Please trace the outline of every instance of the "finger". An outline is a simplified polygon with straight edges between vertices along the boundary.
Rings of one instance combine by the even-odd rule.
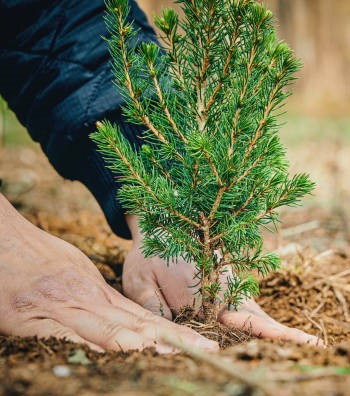
[[[139,316],[144,317],[146,312],[150,311],[152,314],[163,317],[169,320],[172,320],[172,314],[170,309],[163,295],[159,289],[154,283],[146,290],[144,289],[140,291],[140,296],[141,294],[145,297],[137,297],[135,302],[125,297],[110,286],[108,284],[108,294],[110,298],[112,305],[119,309],[122,306],[124,310],[126,310],[131,313]]]
[[[79,336],[76,332],[69,328],[51,319],[46,318],[44,319],[34,319],[27,322],[22,326],[20,326],[16,332],[16,335],[23,337],[28,336],[36,336],[39,338],[48,338],[52,336],[58,339],[65,339],[72,342],[80,344],[84,344],[89,345],[90,349],[94,350],[98,352],[104,352],[104,349],[97,345]]]
[[[61,320],[69,326],[74,329],[77,334],[95,344],[100,346],[105,349],[117,351],[138,350],[142,350],[148,347],[154,347],[160,353],[169,353],[174,350],[164,345],[158,345],[157,339],[151,339],[141,333],[133,330],[132,319],[137,321],[138,317],[132,315],[126,311],[120,309],[112,316],[108,309],[98,305],[95,307],[98,314],[84,310],[73,308],[69,308],[60,313]]]
[[[250,315],[246,313],[234,312],[226,310],[219,315],[219,321],[226,326],[233,328],[238,328],[250,332],[255,336],[263,338],[268,338],[283,341],[290,341],[301,344],[320,345],[324,345],[317,337],[310,335],[300,330],[292,328],[279,324],[272,320],[267,320],[265,317],[253,315],[255,314]]]
[[[158,266],[157,275],[157,283],[162,285],[161,292],[173,312],[179,313],[181,309],[187,306],[192,306],[196,315],[200,309],[201,303],[198,292],[199,290],[199,280],[195,275],[197,271],[193,263],[189,263],[182,260],[177,261],[179,262],[171,262],[166,268],[163,261],[160,260],[156,262]]]
[[[140,290],[138,297],[136,298],[136,302],[140,304],[143,308],[149,310],[154,314],[165,318],[172,321],[172,314],[170,309],[163,295],[161,290],[159,289],[155,283],[154,283]]]
[[[177,339],[186,343],[190,343],[204,349],[212,351],[218,349],[218,344],[203,337],[190,328],[176,324],[166,319],[159,317],[144,309],[138,306],[141,309],[140,316],[120,308],[116,309],[105,305],[95,305],[94,308],[99,315],[111,322],[117,323],[132,330],[141,335],[147,340],[147,346],[155,346],[154,344],[150,344],[150,342],[156,343],[156,350],[161,351],[166,347],[166,352],[169,352],[168,346],[162,342],[162,334],[166,333],[170,337]],[[129,299],[125,301],[129,304]]]
[[[285,341],[291,341],[295,342],[299,344],[308,344],[313,346],[324,347],[325,347],[325,345],[322,339],[313,335],[308,334],[301,330],[295,328],[291,328],[284,326],[285,328],[284,335],[283,333],[282,340]]]
[[[109,288],[109,296],[114,307],[118,309],[113,312],[114,318],[108,317],[112,320],[120,320],[115,316],[119,316],[120,308],[122,305],[124,310],[138,317],[135,321],[138,325],[138,331],[146,331],[147,338],[160,339],[156,329],[161,329],[170,332],[170,336],[174,337],[182,341],[210,351],[216,351],[219,347],[217,343],[207,339],[188,327],[176,324],[162,317],[154,315],[149,311],[143,308],[139,305],[128,299],[119,293],[114,288]],[[151,329],[147,326],[144,330],[144,323],[152,324]],[[131,323],[130,326],[134,326]]]
[[[281,339],[282,334],[280,326],[276,326],[274,323],[262,317],[257,316],[253,314],[247,314],[246,312],[232,311],[225,310],[225,311],[219,314],[218,319],[221,323],[228,327],[233,328],[237,328],[241,330],[246,331],[257,337],[266,338],[277,339]]]

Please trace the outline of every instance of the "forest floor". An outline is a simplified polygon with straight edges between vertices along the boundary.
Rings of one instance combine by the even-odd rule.
[[[289,154],[293,170],[309,171],[318,186],[313,197],[307,200],[304,208],[283,210],[282,215],[283,223],[278,233],[266,235],[266,248],[278,251],[283,258],[282,270],[261,281],[261,294],[258,301],[269,314],[286,325],[296,327],[319,336],[329,347],[324,349],[269,341],[249,337],[209,358],[204,354],[195,358],[185,353],[173,355],[157,355],[152,351],[121,353],[110,352],[101,354],[91,351],[84,346],[54,339],[40,340],[33,338],[0,337],[0,395],[114,395],[265,395],[350,395],[350,389],[350,214],[349,210],[350,186],[348,178],[350,144],[349,133],[326,135],[312,129],[307,140],[300,144],[297,137],[288,140]],[[86,189],[78,183],[62,180],[52,169],[36,145],[10,142],[0,149],[0,177],[3,181],[3,192],[20,212],[35,224],[77,246],[89,256],[110,284],[119,288],[123,259],[131,244],[112,234],[95,202]]]

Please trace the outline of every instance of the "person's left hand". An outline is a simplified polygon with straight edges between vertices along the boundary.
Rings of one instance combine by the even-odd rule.
[[[123,287],[125,295],[145,308],[170,320],[174,319],[171,312],[178,312],[184,306],[200,307],[199,296],[195,293],[198,289],[198,279],[194,279],[195,268],[194,264],[179,260],[176,264],[172,263],[167,267],[166,263],[160,258],[145,258],[141,251],[141,239],[136,237],[133,246],[124,263],[123,276]],[[296,343],[323,346],[323,342],[318,338],[295,328],[290,328],[272,319],[252,298],[239,305],[238,311],[225,307],[218,313],[218,320],[223,324],[229,327],[245,330],[258,337],[274,339],[284,341],[292,341]]]

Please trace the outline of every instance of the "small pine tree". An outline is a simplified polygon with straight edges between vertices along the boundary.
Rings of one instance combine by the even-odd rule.
[[[250,0],[178,0],[184,13],[182,21],[173,9],[167,9],[154,21],[163,33],[164,48],[159,48],[154,42],[137,42],[137,29],[129,17],[128,0],[108,0],[106,22],[111,35],[108,41],[117,88],[121,90],[125,101],[124,114],[131,123],[144,125],[145,129],[140,150],[133,146],[123,135],[118,127],[106,121],[97,123],[98,130],[93,137],[109,166],[124,182],[118,196],[129,213],[137,215],[144,235],[143,250],[146,256],[159,256],[168,263],[181,257],[196,264],[197,276],[200,281],[203,311],[206,322],[215,321],[219,304],[223,303],[236,308],[244,298],[258,293],[258,282],[252,274],[256,269],[262,276],[279,267],[279,257],[262,251],[263,242],[261,228],[279,221],[276,209],[284,205],[297,205],[303,196],[311,192],[313,184],[305,173],[289,177],[285,149],[279,139],[277,117],[289,93],[288,89],[300,64],[286,43],[277,40],[271,12],[258,2]],[[224,277],[227,281],[224,285],[219,281]]]

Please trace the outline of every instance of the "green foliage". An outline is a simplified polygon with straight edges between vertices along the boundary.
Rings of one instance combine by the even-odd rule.
[[[316,374],[320,376],[327,376],[331,375],[338,376],[349,376],[350,374],[350,366],[331,366],[329,365],[325,367],[325,366],[303,365],[296,365],[295,368],[296,368],[303,372]]]
[[[145,125],[142,150],[137,151],[122,134],[118,127],[106,121],[100,124],[93,138],[111,168],[124,182],[119,197],[129,212],[138,215],[144,235],[144,252],[147,256],[158,255],[167,261],[182,258],[196,263],[201,284],[204,311],[224,301],[236,308],[242,299],[258,292],[258,284],[250,272],[256,269],[263,275],[278,268],[279,260],[275,255],[263,253],[261,228],[278,221],[277,208],[286,205],[298,205],[302,197],[313,189],[313,184],[305,174],[289,177],[285,150],[279,140],[277,119],[281,108],[290,93],[288,89],[300,64],[286,44],[277,40],[271,12],[258,2],[250,0],[179,0],[184,13],[184,19],[180,21],[174,9],[167,9],[154,21],[163,32],[164,52],[155,43],[137,43],[137,28],[128,20],[129,10],[127,1],[109,0],[106,20],[111,36],[108,40],[117,87],[122,90],[125,102],[124,113],[131,123]],[[227,273],[225,286],[222,294],[219,279]]]

